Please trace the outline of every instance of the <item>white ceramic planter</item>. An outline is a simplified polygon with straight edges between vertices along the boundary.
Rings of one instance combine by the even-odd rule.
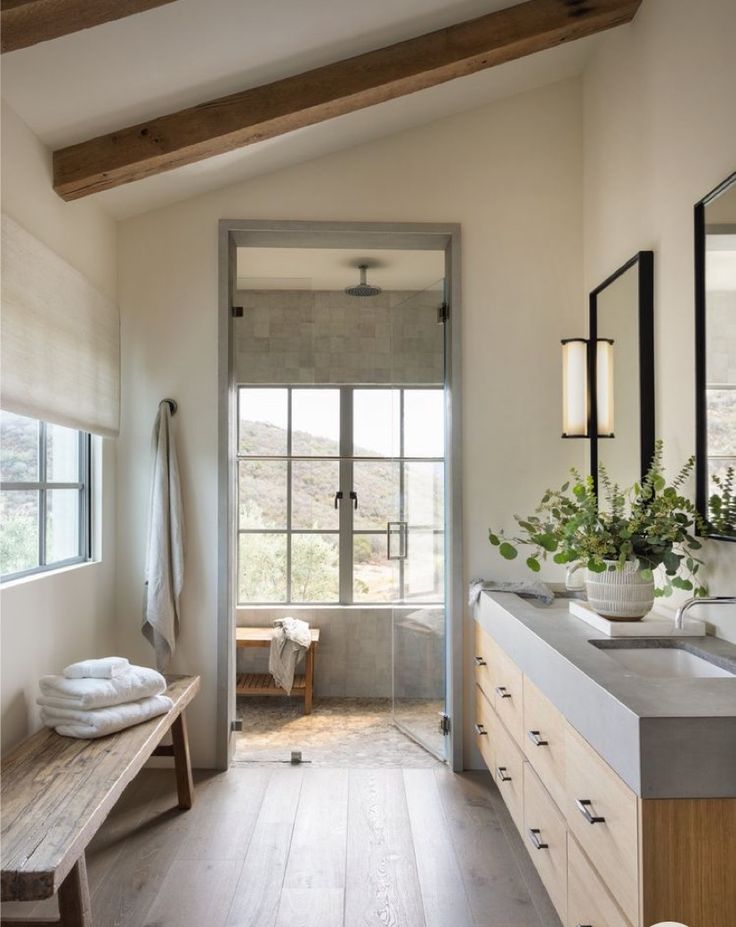
[[[606,561],[607,570],[598,574],[587,569],[585,582],[588,602],[597,613],[612,620],[635,620],[643,618],[652,608],[654,600],[654,581],[642,579],[640,570],[635,563],[627,562],[622,570],[617,570],[614,561]]]

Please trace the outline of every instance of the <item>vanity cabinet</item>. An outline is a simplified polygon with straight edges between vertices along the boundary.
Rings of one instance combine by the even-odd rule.
[[[476,667],[478,745],[564,927],[646,927],[659,921],[676,920],[693,927],[732,927],[736,922],[736,877],[733,866],[733,836],[736,831],[736,799],[641,799],[588,743],[488,632],[476,623],[476,654],[484,654],[484,664]]]

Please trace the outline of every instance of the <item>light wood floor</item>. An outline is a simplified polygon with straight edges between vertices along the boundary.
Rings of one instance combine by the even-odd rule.
[[[559,927],[559,922],[488,773],[454,774],[446,769],[347,768],[331,769],[272,765],[197,775],[195,808],[183,813],[177,810],[172,773],[166,770],[145,770],[127,790],[90,847],[88,861],[95,927],[337,927]],[[35,905],[34,916],[53,911],[51,904]]]

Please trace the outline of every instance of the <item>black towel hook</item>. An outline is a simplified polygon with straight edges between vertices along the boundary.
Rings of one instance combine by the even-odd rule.
[[[163,398],[159,404],[159,406],[164,403],[168,404],[170,408],[170,413],[172,416],[176,414],[178,408],[178,404],[174,399],[170,398]]]

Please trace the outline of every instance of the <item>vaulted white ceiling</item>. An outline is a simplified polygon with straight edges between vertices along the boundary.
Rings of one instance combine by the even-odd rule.
[[[2,56],[2,92],[5,99],[47,146],[58,148],[174,110],[402,40],[514,4],[520,0],[260,0],[179,0],[165,6]],[[97,200],[115,216],[123,217],[395,132],[579,73],[599,36],[566,45],[224,155],[97,195]]]

